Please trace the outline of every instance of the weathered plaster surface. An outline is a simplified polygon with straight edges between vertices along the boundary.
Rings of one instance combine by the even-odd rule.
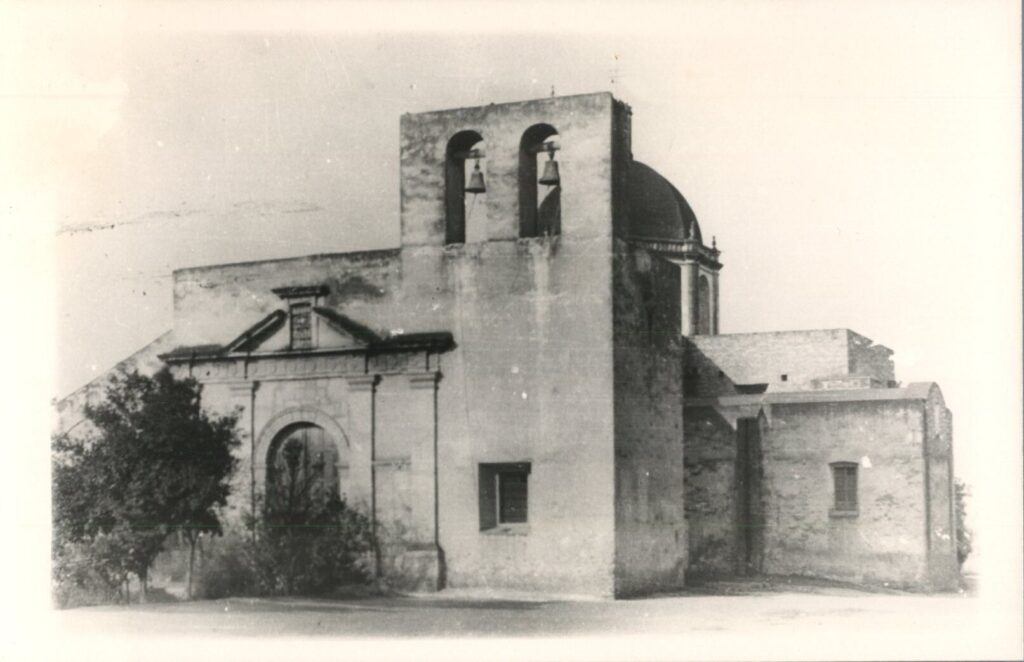
[[[851,391],[843,399],[807,401],[764,398],[763,409],[767,425],[763,440],[764,573],[813,576],[895,586],[947,589],[955,585],[956,568],[950,493],[948,414],[935,387],[926,398],[856,399]],[[728,573],[735,567],[734,530],[736,523],[734,506],[728,498],[735,483],[735,418],[752,413],[753,405],[718,405],[687,407],[687,488],[692,570],[701,573]],[[830,462],[858,463],[858,511],[855,516],[836,516],[832,511],[834,497]],[[926,423],[928,416],[937,416],[936,424]]]
[[[229,512],[239,522],[265,487],[268,452],[275,437],[294,422],[318,424],[338,447],[338,487],[349,503],[375,516],[383,542],[380,571],[396,585],[419,590],[486,585],[609,597],[681,585],[684,571],[724,573],[738,569],[736,425],[739,418],[760,418],[759,566],[765,571],[946,588],[956,577],[952,516],[951,419],[936,388],[893,389],[892,351],[846,329],[680,337],[680,329],[717,331],[718,253],[696,236],[665,246],[666,237],[633,237],[635,229],[656,225],[632,202],[630,109],[604,93],[402,116],[401,125],[401,247],[392,249],[185,269],[174,272],[174,330],[126,362],[151,371],[171,348],[192,348],[175,358],[175,370],[200,379],[206,408],[239,415],[242,442]],[[557,130],[561,176],[561,235],[519,239],[519,147],[524,131],[541,122]],[[313,331],[324,347],[291,351],[290,339],[280,287],[322,292],[315,304],[364,326],[370,339],[450,332],[455,345],[371,351],[365,340],[328,325]],[[445,152],[451,136],[466,129],[483,136],[485,193],[467,220],[466,243],[445,246]],[[481,530],[480,464],[529,463],[527,525]],[[861,461],[861,508],[856,518],[832,518],[830,461]],[[61,429],[66,431],[101,386],[98,381],[59,405]],[[279,325],[238,352],[228,357],[220,349],[268,318]],[[698,325],[697,280],[702,272],[710,281],[707,321]],[[654,256],[699,251],[703,266]]]
[[[695,395],[718,395],[736,392],[736,385],[765,384],[769,391],[785,391],[821,388],[813,381],[835,377],[858,376],[868,378],[871,384],[885,386],[895,378],[890,350],[846,329],[690,336],[687,340],[688,391]]]
[[[683,482],[682,346],[677,331],[679,327],[679,307],[674,304],[679,287],[678,267],[622,242],[617,242],[614,261],[615,475],[615,587],[618,595],[682,586],[686,561],[686,539]]]

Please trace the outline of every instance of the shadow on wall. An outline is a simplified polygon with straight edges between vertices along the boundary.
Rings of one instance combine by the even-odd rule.
[[[688,573],[730,575],[735,572],[736,540],[736,431],[732,424],[712,406],[687,407],[684,423],[686,443],[684,457],[685,506],[689,536],[689,564]]]
[[[690,340],[684,337],[685,348],[684,395],[692,397],[710,397],[722,395],[735,394],[741,392],[737,385],[718,365]]]

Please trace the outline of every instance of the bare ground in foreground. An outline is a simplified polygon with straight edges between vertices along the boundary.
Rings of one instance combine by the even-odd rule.
[[[1007,634],[1007,624],[976,598],[960,594],[928,595],[864,591],[840,586],[762,584],[747,582],[708,587],[700,591],[616,601],[578,601],[482,591],[447,591],[431,595],[329,599],[230,599],[181,603],[84,608],[53,613],[56,637],[47,648],[59,659],[135,659],[319,659],[320,652],[330,659],[515,659],[944,659],[1015,658],[1015,639]]]

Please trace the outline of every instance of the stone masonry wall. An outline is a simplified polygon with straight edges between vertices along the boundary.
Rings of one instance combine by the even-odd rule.
[[[845,329],[694,336],[688,338],[688,366],[697,371],[688,375],[688,379],[696,378],[696,386],[690,387],[695,395],[717,395],[735,392],[735,384],[767,384],[770,391],[804,389],[812,378],[847,373],[849,365],[847,334]]]
[[[681,384],[683,355],[679,340],[678,267],[617,240],[614,271],[615,469],[615,593],[621,595],[682,586],[686,564],[686,536],[683,486],[682,399]]]
[[[736,564],[736,509],[735,494],[736,430],[735,411],[721,412],[713,406],[687,406],[684,413],[685,470],[685,501],[688,538],[688,572],[699,575],[726,575],[734,572]]]
[[[861,401],[773,404],[769,411],[770,432],[763,441],[766,518],[764,571],[775,574],[813,576],[869,583],[912,586],[926,584],[925,526],[925,467],[923,453],[922,402],[915,400]],[[850,518],[831,515],[834,496],[830,462],[845,461],[858,463],[858,514]]]

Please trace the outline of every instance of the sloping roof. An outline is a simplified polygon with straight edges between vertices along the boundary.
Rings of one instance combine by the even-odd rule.
[[[372,350],[376,351],[399,350],[403,349],[424,348],[433,349],[439,351],[446,351],[455,347],[454,337],[448,332],[426,332],[424,333],[414,333],[392,336],[382,339],[371,346]]]
[[[326,322],[336,330],[349,335],[358,340],[367,344],[370,344],[381,341],[381,337],[369,328],[359,323],[345,315],[328,308],[317,306],[312,309],[318,314],[324,318]]]
[[[222,355],[225,350],[225,346],[218,344],[201,344],[203,345],[181,346],[176,347],[170,351],[159,355],[164,361],[188,358],[215,357]]]
[[[275,310],[251,327],[225,346],[224,351],[228,352],[243,351],[251,351],[257,348],[261,342],[277,331],[284,323],[287,318],[287,313],[282,310]]]
[[[298,352],[339,350],[376,352],[403,351],[426,349],[437,351],[447,351],[455,347],[453,336],[448,332],[425,332],[382,336],[366,326],[335,310],[319,306],[312,308],[326,323],[337,331],[350,336],[359,342],[362,346],[339,348],[326,347]],[[255,351],[261,342],[281,328],[287,321],[288,313],[282,310],[276,310],[263,318],[226,345],[218,344],[206,344],[177,347],[158,356],[163,360],[171,362],[190,360],[223,358],[235,353]]]

